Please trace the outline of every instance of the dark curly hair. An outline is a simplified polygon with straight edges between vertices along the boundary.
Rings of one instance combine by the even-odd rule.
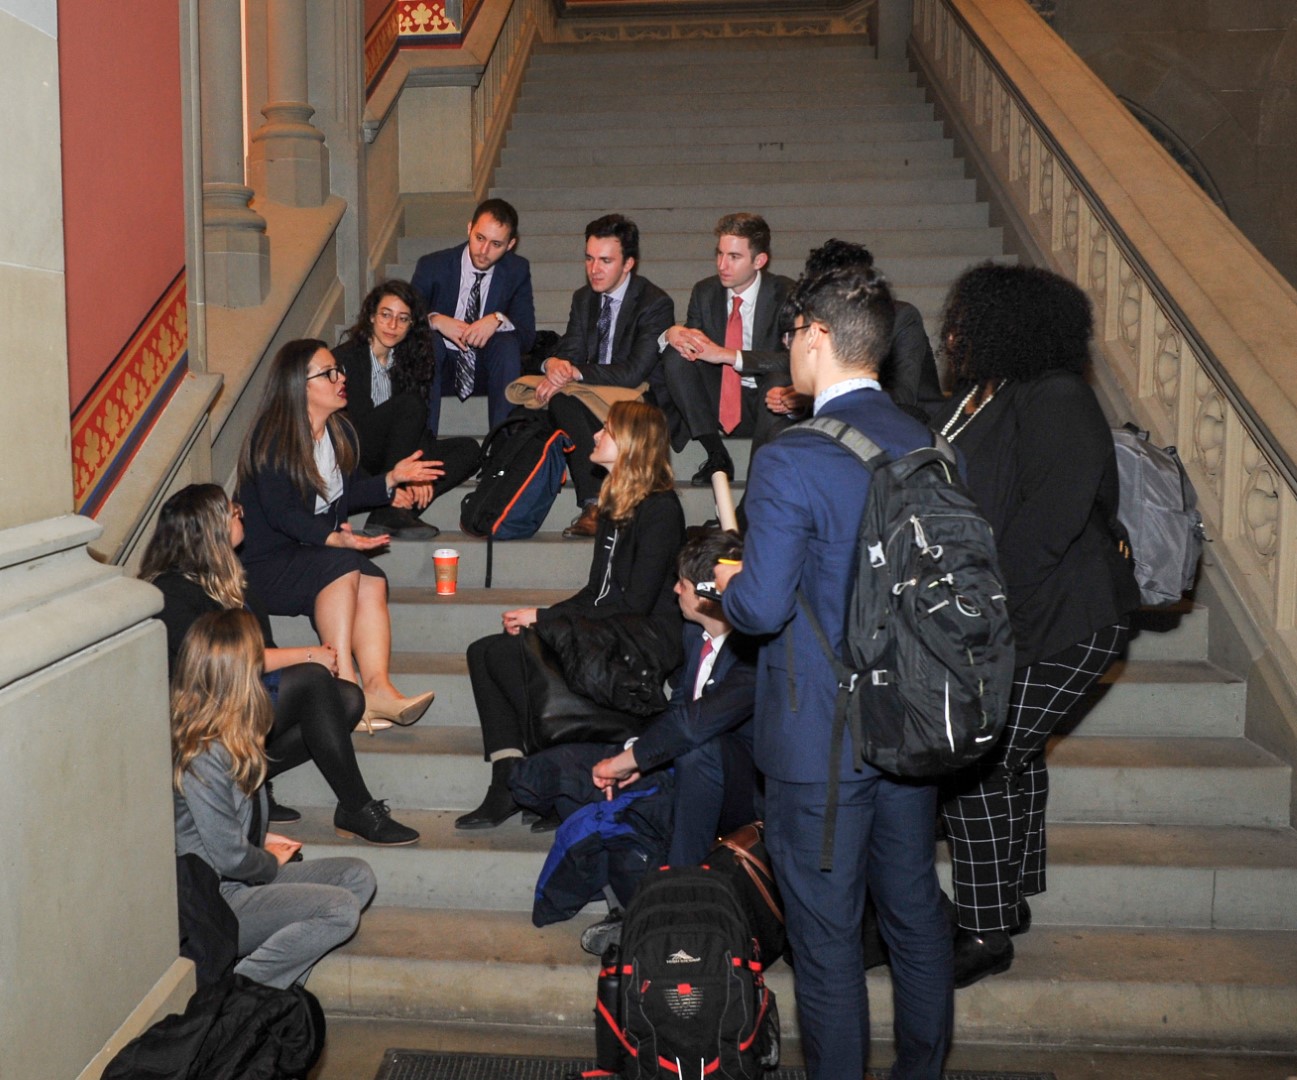
[[[393,393],[412,391],[423,394],[434,376],[435,366],[432,332],[428,324],[426,306],[419,295],[408,282],[394,279],[383,282],[371,290],[363,302],[356,323],[347,330],[342,339],[343,343],[355,340],[371,342],[373,321],[385,296],[394,296],[408,307],[412,320],[408,334],[394,349],[391,376]]]
[[[1094,321],[1088,296],[1073,283],[1043,268],[984,263],[965,271],[952,286],[946,302],[940,336],[943,352],[958,383],[978,385],[1001,378],[1028,382],[1058,368],[1080,374],[1088,362]]]
[[[780,321],[782,326],[790,329],[800,315],[807,323],[818,322],[828,329],[838,361],[849,367],[861,367],[876,374],[888,352],[895,319],[895,307],[889,284],[883,275],[871,267],[849,261],[814,276],[803,274],[783,305]]]

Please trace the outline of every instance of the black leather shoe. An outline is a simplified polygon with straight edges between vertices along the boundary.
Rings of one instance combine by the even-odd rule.
[[[436,538],[440,531],[437,527],[425,523],[409,508],[381,507],[371,512],[362,533],[370,537],[389,535],[393,541],[424,541]]]
[[[420,837],[418,832],[391,819],[387,802],[382,800],[372,800],[354,812],[345,810],[339,805],[334,814],[335,834],[344,837],[354,837],[379,846],[402,846],[416,843]]]
[[[495,828],[521,811],[507,786],[498,786],[493,782],[490,786],[481,804],[475,809],[457,818],[455,822],[455,829],[464,830]]]
[[[719,454],[710,454],[699,470],[691,477],[691,485],[697,487],[707,487],[711,485],[711,478],[714,472],[723,471],[729,479],[733,481],[735,472],[733,462],[727,452],[723,451]]]
[[[301,813],[296,809],[278,804],[275,800],[271,781],[267,781],[264,786],[267,794],[268,810],[268,820],[273,823],[280,824],[294,823],[301,820]]]
[[[1018,923],[1016,927],[1009,930],[1010,936],[1018,936],[1029,931],[1032,924],[1032,913],[1026,898],[1020,898],[1017,908]]]
[[[531,823],[530,831],[537,834],[553,832],[557,830],[562,822],[556,813],[545,817],[540,817]]]
[[[954,939],[954,985],[956,989],[967,987],[988,976],[1008,971],[1014,957],[1014,946],[1007,931],[999,930],[980,933],[960,927],[956,932]]]

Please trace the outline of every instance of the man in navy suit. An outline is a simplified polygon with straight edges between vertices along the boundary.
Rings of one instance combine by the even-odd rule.
[[[465,400],[472,395],[487,395],[489,425],[493,430],[510,411],[504,389],[521,374],[521,356],[531,349],[537,331],[529,261],[513,252],[518,240],[518,214],[512,205],[501,199],[488,199],[478,206],[468,227],[467,243],[420,257],[411,284],[426,302],[434,340],[436,371],[429,394],[427,427],[434,436],[438,433],[442,393]]]
[[[660,405],[667,401],[658,354],[658,338],[673,322],[674,306],[670,296],[636,272],[639,256],[639,232],[635,223],[619,214],[608,214],[589,223],[585,231],[585,268],[588,283],[573,294],[567,328],[551,356],[542,365],[545,377],[536,389],[536,401],[548,406],[555,423],[573,439],[574,448],[567,461],[580,513],[562,535],[566,538],[593,538],[598,529],[597,502],[602,478],[589,458],[594,448],[594,434],[602,425],[593,412],[576,398],[558,391],[574,380],[596,386],[636,387],[648,383],[647,399]]]
[[[861,935],[866,888],[876,903],[880,930],[889,948],[894,994],[896,1060],[893,1080],[937,1080],[950,1040],[953,1006],[951,933],[942,908],[934,861],[935,785],[901,780],[856,762],[850,738],[835,761],[830,750],[838,684],[801,605],[813,611],[834,650],[841,652],[848,595],[856,570],[856,538],[869,488],[869,475],[851,453],[814,433],[792,429],[761,449],[755,457],[747,495],[748,527],[742,567],[717,566],[725,616],[739,632],[764,636],[758,666],[755,757],[765,778],[766,842],[785,903],[808,1076],[814,1080],[860,1080],[866,1068],[870,1032]],[[894,311],[887,285],[873,269],[854,265],[800,281],[788,305],[794,327],[788,332],[793,386],[813,399],[815,414],[841,419],[857,428],[894,456],[932,443],[928,430],[896,406],[879,386],[878,371],[891,335]],[[831,870],[821,868],[830,770],[839,778]]]
[[[718,559],[742,559],[743,542],[733,533],[713,531],[687,543],[679,554],[676,592],[684,619],[685,665],[666,712],[619,754],[597,763],[592,770],[595,785],[611,794],[619,784],[632,783],[642,774],[673,763],[675,770],[673,831],[668,862],[673,866],[695,866],[703,861],[721,834],[754,820],[755,773],[752,761],[752,720],[755,706],[756,644],[744,635],[734,633],[718,602],[698,596],[696,584],[713,580]]]
[[[752,436],[753,453],[789,422],[763,406],[772,374],[786,377],[788,358],[780,339],[779,315],[793,283],[789,278],[768,272],[772,232],[763,217],[746,212],[722,216],[715,228],[717,273],[693,285],[685,324],[673,326],[659,339],[666,382],[677,417],[673,417],[673,448],[680,451],[691,438],[699,443],[708,456],[691,481],[696,486],[709,486],[713,472],[723,471],[733,480],[734,467],[721,435]]]

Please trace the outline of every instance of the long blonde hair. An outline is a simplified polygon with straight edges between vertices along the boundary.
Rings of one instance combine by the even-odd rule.
[[[233,547],[230,531],[230,501],[223,489],[215,484],[193,484],[182,489],[166,500],[159,513],[155,529],[143,556],[140,573],[142,580],[153,582],[164,573],[176,573],[197,585],[209,596],[225,608],[241,608],[244,603],[244,574]]]
[[[617,445],[618,453],[599,494],[599,514],[617,524],[624,524],[630,520],[639,504],[650,494],[674,489],[674,475],[670,459],[670,445],[665,414],[657,407],[640,401],[620,401],[611,407],[604,426]]]
[[[261,679],[265,641],[254,615],[244,610],[226,610],[204,614],[193,623],[181,644],[170,694],[173,785],[179,793],[191,762],[216,742],[225,748],[232,760],[231,777],[244,794],[251,795],[265,779],[267,768],[265,741],[273,720],[272,706]]]

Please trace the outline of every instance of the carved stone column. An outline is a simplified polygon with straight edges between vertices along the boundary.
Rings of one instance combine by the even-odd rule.
[[[228,307],[258,306],[267,296],[270,274],[269,240],[265,232],[265,220],[249,206],[255,191],[245,184],[242,121],[242,38],[239,0],[199,0],[199,29],[203,181],[204,261],[207,303]]]
[[[320,206],[328,195],[328,165],[323,133],[309,122],[316,110],[307,101],[307,0],[267,0],[267,103],[261,110],[266,122],[253,134],[249,157],[249,178],[257,192],[266,198],[295,208]]]

